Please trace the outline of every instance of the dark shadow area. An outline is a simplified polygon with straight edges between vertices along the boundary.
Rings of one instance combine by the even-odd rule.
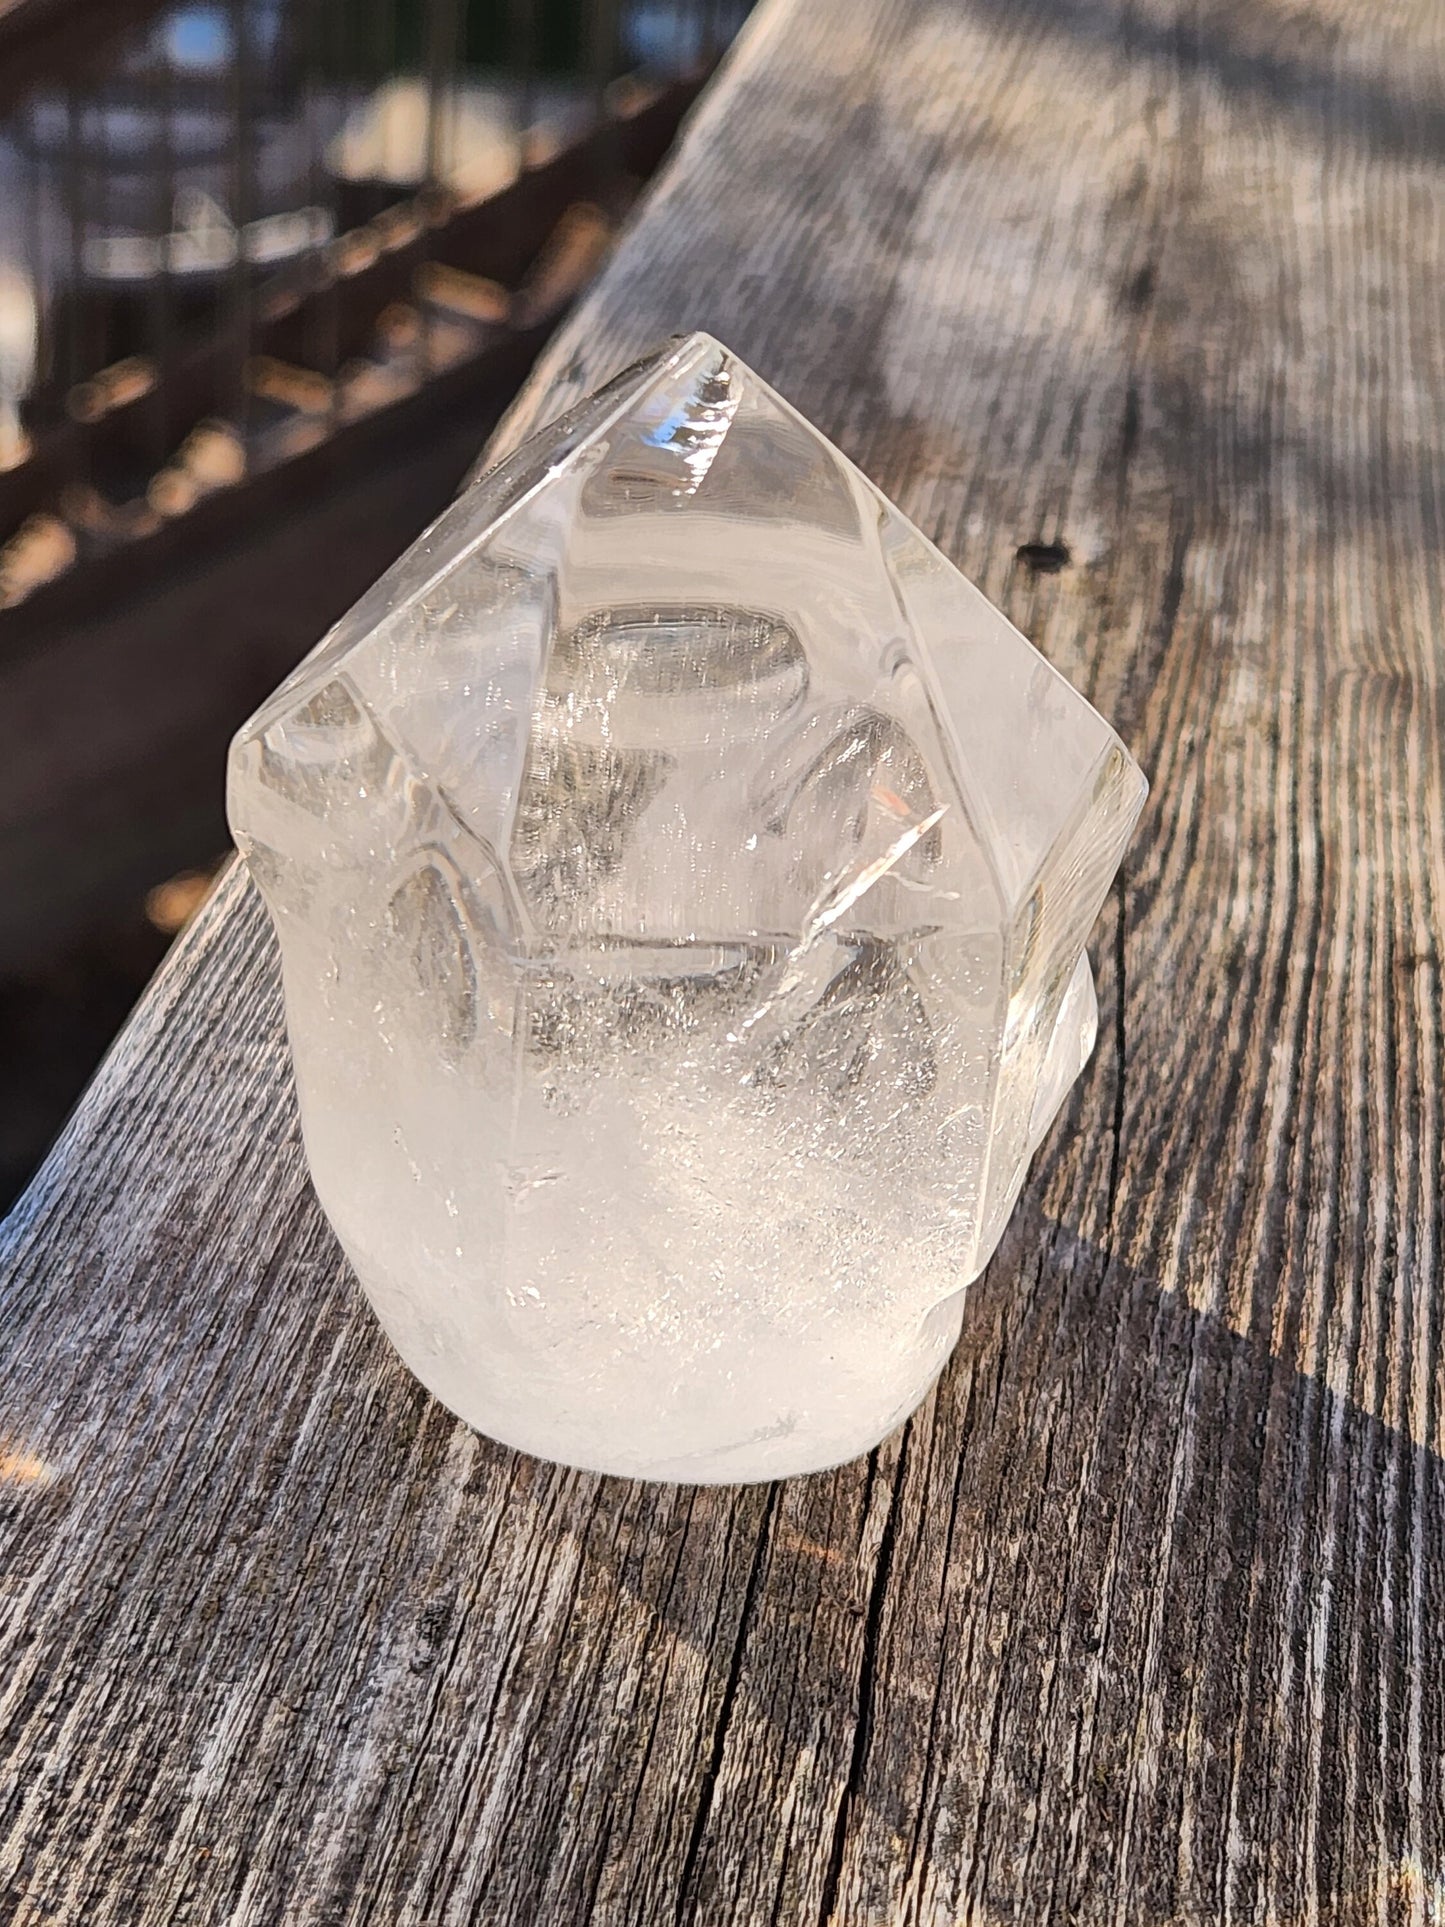
[[[0,977],[0,1061],[5,1067],[4,1095],[0,1105],[0,1216],[31,1177],[37,1162],[163,956],[169,938],[149,922],[139,902],[130,914],[92,932],[86,939],[51,954],[32,970]]]

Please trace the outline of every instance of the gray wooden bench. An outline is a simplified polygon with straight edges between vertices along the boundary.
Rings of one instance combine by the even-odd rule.
[[[257,902],[234,870],[169,961],[2,1240],[0,1300],[0,1920],[22,1923],[672,1924],[1425,1923],[1445,1910],[1445,1481],[1442,1477],[1442,916],[1445,912],[1445,361],[1440,297],[1445,15],[1436,5],[1159,0],[766,0],[603,281],[551,350],[500,438],[508,444],[658,337],[691,325],[716,331],[830,432],[1121,727],[1155,782],[1140,836],[1095,938],[1104,1016],[1099,1050],[1044,1151],[935,1397],[869,1461],[774,1489],[646,1489],[517,1458],[455,1424],[393,1360],[307,1191],[288,1080],[272,945]]]

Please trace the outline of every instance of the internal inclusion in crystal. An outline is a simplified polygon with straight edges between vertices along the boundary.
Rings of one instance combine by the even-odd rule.
[[[1144,781],[1108,725],[838,451],[718,342],[696,335],[639,364],[464,494],[240,734],[230,766],[232,826],[277,924],[306,1146],[318,1194],[387,1332],[424,1383],[480,1430],[544,1456],[633,1475],[721,1481],[776,1476],[836,1463],[875,1443],[924,1396],[958,1334],[962,1291],[995,1246],[1037,1146],[1093,1045],[1096,1014],[1084,943],[1142,805]]]

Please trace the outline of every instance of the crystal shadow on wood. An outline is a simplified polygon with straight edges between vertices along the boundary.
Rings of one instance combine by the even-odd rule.
[[[1144,780],[1111,728],[828,441],[715,340],[697,334],[638,364],[481,479],[372,590],[237,737],[229,773],[231,824],[278,928],[306,1150],[319,1197],[393,1343],[430,1390],[477,1428],[540,1456],[631,1475],[720,1482],[814,1470],[866,1450],[917,1406],[957,1339],[963,1290],[995,1247],[1036,1147],[1092,1048],[1097,1014],[1084,943],[1144,801]]]

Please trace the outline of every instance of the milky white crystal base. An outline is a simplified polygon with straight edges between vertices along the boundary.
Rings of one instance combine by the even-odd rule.
[[[718,344],[698,336],[658,357],[462,501],[240,734],[231,761],[231,821],[278,928],[305,1141],[317,1193],[393,1343],[426,1386],[477,1429],[540,1456],[626,1475],[705,1482],[772,1478],[838,1463],[878,1443],[926,1394],[959,1334],[963,1290],[996,1245],[1036,1147],[1092,1047],[1097,1014],[1083,943],[1143,799],[1142,780],[1110,729],[836,451]]]
[[[391,1340],[415,1374],[455,1413],[489,1435],[536,1455],[630,1476],[703,1482],[768,1479],[843,1462],[885,1438],[923,1399],[959,1336],[964,1287],[962,1208],[939,1173],[971,1157],[968,1120],[892,1118],[883,1139],[848,1119],[759,1096],[742,1083],[722,1029],[691,1031],[669,1051],[630,1055],[569,1114],[536,1113],[513,1139],[505,1095],[492,1100],[460,1080],[439,1085],[407,1048],[382,1039],[369,1012],[287,978],[308,1156],[318,1193]],[[1093,981],[1081,960],[1074,997],[1056,1036],[1058,1096],[1072,1083],[1094,1043]],[[477,1147],[509,1143],[508,1162],[478,1168]],[[391,1128],[358,1129],[357,1093]]]

